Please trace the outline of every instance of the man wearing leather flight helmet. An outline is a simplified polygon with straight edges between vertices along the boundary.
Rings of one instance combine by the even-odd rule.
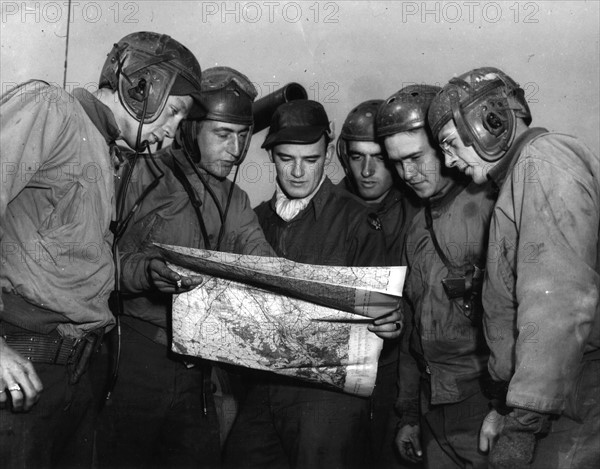
[[[480,450],[489,451],[491,467],[561,468],[565,467],[592,468],[600,464],[600,407],[599,403],[600,341],[600,238],[599,233],[600,159],[576,137],[529,126],[533,118],[523,89],[503,71],[492,67],[481,67],[452,78],[432,103],[428,117],[433,133],[444,152],[447,166],[458,168],[479,184],[492,183],[499,193],[491,222],[486,280],[483,287],[484,327],[491,352],[489,369],[494,381],[504,388],[505,405],[497,406],[483,422],[480,438]]]
[[[121,317],[121,356],[117,379],[109,404],[105,407],[98,436],[98,451],[101,467],[196,466],[215,467],[220,464],[220,443],[219,424],[213,399],[210,368],[203,361],[195,361],[196,366],[190,368],[180,359],[169,354],[172,294],[186,291],[201,283],[202,278],[181,276],[166,266],[153,244],[158,243],[255,255],[275,255],[264,236],[246,193],[226,178],[232,168],[243,161],[251,138],[253,121],[252,104],[257,92],[246,76],[229,67],[215,67],[202,72],[201,93],[204,116],[202,120],[184,120],[178,130],[173,144],[152,156],[146,155],[134,168],[125,203],[126,210],[138,206],[119,242],[123,299],[123,313]],[[149,187],[150,191],[139,201]]]
[[[487,230],[494,200],[489,187],[472,184],[458,173],[444,168],[441,151],[434,142],[427,126],[427,109],[440,88],[428,85],[412,85],[402,89],[387,99],[379,108],[376,119],[376,133],[384,143],[387,156],[405,182],[425,202],[425,207],[415,216],[407,234],[402,264],[408,267],[404,296],[406,300],[405,321],[411,325],[404,336],[400,361],[398,410],[401,415],[396,442],[402,458],[415,462],[423,458],[426,468],[449,467],[487,468],[486,456],[478,452],[476,443],[482,417],[487,413],[489,400],[483,395],[482,382],[489,381],[487,374],[488,353],[481,326],[480,287],[475,280],[481,266],[485,265]]]
[[[150,32],[135,32],[124,37],[112,47],[102,69],[98,90],[92,93],[80,87],[69,93],[57,86],[34,80],[21,85],[1,97],[1,120],[2,148],[0,152],[2,175],[0,216],[2,252],[0,322],[0,467],[86,467],[92,465],[92,442],[91,425],[94,409],[90,376],[87,367],[102,335],[115,323],[107,302],[114,287],[113,234],[110,229],[113,212],[116,142],[123,139],[131,149],[138,150],[172,136],[181,120],[196,110],[195,100],[199,98],[201,69],[194,55],[183,45],[167,35]]]

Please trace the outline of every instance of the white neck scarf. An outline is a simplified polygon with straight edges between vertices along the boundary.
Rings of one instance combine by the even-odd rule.
[[[303,210],[307,207],[309,203],[319,190],[325,179],[325,173],[323,173],[321,180],[315,190],[311,194],[304,198],[298,199],[291,199],[287,197],[281,188],[279,182],[277,182],[276,191],[276,196],[275,209],[278,216],[287,222],[291,221],[294,218]]]

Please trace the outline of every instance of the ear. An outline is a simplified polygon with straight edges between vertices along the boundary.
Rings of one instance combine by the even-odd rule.
[[[269,158],[272,164],[273,162],[274,164],[273,152],[273,148],[266,150],[269,156]]]
[[[335,146],[332,140],[330,143],[329,141],[326,151],[325,160],[325,164],[330,164],[335,153]]]

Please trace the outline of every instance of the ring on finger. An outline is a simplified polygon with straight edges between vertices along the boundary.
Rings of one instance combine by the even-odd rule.
[[[8,391],[10,392],[15,391],[21,391],[21,388],[19,384],[16,383],[8,387]]]
[[[399,321],[394,323],[395,327],[396,330],[400,330],[402,326],[401,321],[400,323]]]

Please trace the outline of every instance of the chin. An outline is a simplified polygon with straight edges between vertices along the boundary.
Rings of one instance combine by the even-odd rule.
[[[308,190],[303,188],[290,188],[284,187],[283,189],[287,196],[292,199],[297,199],[304,198],[310,195],[312,193]]]
[[[421,199],[428,199],[435,194],[434,193],[430,188],[422,188],[414,189],[413,187],[413,190],[417,196]]]
[[[477,184],[483,184],[487,183],[487,176],[483,174],[475,174],[473,177],[473,181]]]

